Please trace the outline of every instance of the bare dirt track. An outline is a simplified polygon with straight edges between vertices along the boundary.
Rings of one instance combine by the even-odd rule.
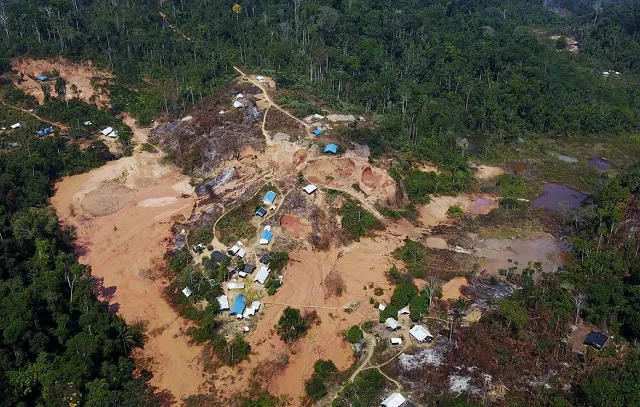
[[[170,227],[174,219],[191,214],[194,199],[183,195],[192,192],[185,178],[177,170],[160,164],[161,155],[142,152],[138,148],[131,157],[125,157],[88,173],[65,178],[56,184],[56,191],[51,201],[63,223],[74,227],[78,236],[76,244],[80,262],[92,266],[92,276],[98,281],[100,297],[129,322],[147,321],[148,340],[135,356],[140,361],[151,359],[152,385],[172,394],[176,403],[184,397],[200,392],[205,379],[199,357],[202,348],[189,344],[184,331],[189,325],[162,298],[166,282],[160,278],[154,278],[154,265],[166,252],[171,238]],[[147,130],[136,127],[132,120],[127,117],[126,121],[134,130],[134,138],[139,142],[146,140]]]

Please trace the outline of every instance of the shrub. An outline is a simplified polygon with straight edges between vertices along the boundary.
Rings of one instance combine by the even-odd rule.
[[[382,296],[384,292],[384,290],[382,288],[378,287],[377,286],[374,290],[374,295],[378,296]]]
[[[394,255],[396,258],[404,261],[407,271],[410,273],[412,277],[419,278],[424,278],[427,262],[427,252],[425,247],[420,243],[407,238],[404,241],[404,246],[395,250]]]
[[[171,259],[169,264],[169,268],[173,273],[177,273],[180,271],[190,263],[192,259],[190,254],[184,251],[180,251],[175,253]]]
[[[245,342],[243,338],[239,336],[237,336],[232,340],[228,342],[225,338],[217,334],[212,341],[212,347],[213,353],[217,356],[220,361],[229,366],[233,366],[248,358],[251,348],[249,344]]]
[[[373,214],[363,209],[352,200],[348,199],[343,204],[339,211],[342,216],[341,224],[343,233],[348,239],[357,241],[360,237],[365,236],[368,231],[380,227],[380,223]]]
[[[277,330],[278,334],[283,341],[287,343],[292,343],[306,335],[309,327],[308,323],[302,316],[299,309],[287,307],[280,318],[278,324]]]
[[[289,256],[287,252],[279,251],[281,252],[275,252],[271,254],[269,261],[269,268],[274,272],[279,272],[283,270],[287,265],[289,260]]]
[[[314,364],[314,372],[323,378],[327,379],[333,376],[337,371],[337,369],[333,361],[329,360],[325,360],[319,359]]]
[[[398,315],[399,308],[392,304],[386,306],[385,310],[380,312],[379,322],[384,322],[386,319],[390,317],[396,319]]]
[[[453,205],[448,208],[447,213],[447,217],[454,219],[458,219],[462,217],[463,213],[463,209],[459,206],[457,205]]]
[[[305,390],[307,394],[312,400],[316,401],[326,395],[328,391],[326,386],[322,378],[318,374],[313,374],[309,380],[305,382]]]

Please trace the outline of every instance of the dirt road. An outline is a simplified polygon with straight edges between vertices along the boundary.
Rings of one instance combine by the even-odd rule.
[[[18,107],[5,103],[1,98],[0,100],[0,104],[8,108],[15,110],[20,111],[35,118],[40,121],[44,122],[57,127],[64,130],[68,130],[68,126],[58,122],[53,122],[43,118],[28,110]]]

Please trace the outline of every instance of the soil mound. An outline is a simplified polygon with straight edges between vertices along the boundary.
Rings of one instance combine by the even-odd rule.
[[[134,199],[135,191],[120,184],[114,183],[107,183],[85,195],[81,202],[81,206],[83,211],[97,217],[114,214],[124,207]]]

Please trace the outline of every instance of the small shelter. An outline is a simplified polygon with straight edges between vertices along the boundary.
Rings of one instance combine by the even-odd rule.
[[[427,329],[421,325],[416,325],[410,329],[409,333],[419,342],[431,342],[433,339],[433,337]]]
[[[257,268],[253,265],[249,264],[245,264],[243,270],[243,272],[249,274],[253,273],[253,271]]]
[[[390,338],[389,342],[393,345],[401,345],[402,343],[402,338]]]
[[[331,143],[331,144],[326,145],[324,149],[324,153],[328,153],[337,154],[338,146],[335,144]]]
[[[259,258],[260,263],[265,264],[265,265],[269,263],[270,259],[270,255],[268,252],[264,254]]]
[[[240,258],[244,258],[245,257],[247,253],[245,249],[240,249],[236,254],[236,256]]]
[[[277,195],[276,192],[272,191],[268,191],[265,195],[263,199],[263,203],[267,205],[272,205],[274,202]]]
[[[317,188],[315,185],[311,184],[310,184],[306,186],[302,189],[308,194],[311,194],[317,190]]]
[[[21,126],[22,125],[18,122],[19,123],[15,123],[10,126],[10,128],[14,130],[20,128]]]
[[[237,244],[228,249],[228,253],[232,255],[236,255],[239,252],[240,248]]]
[[[91,126],[93,123],[90,121],[87,121],[83,122],[84,126]]]
[[[379,303],[378,307],[379,311],[384,311],[386,309],[386,305],[383,303]]]
[[[227,285],[228,290],[244,289],[245,288],[245,284],[244,283],[229,282]]]
[[[112,127],[108,127],[99,132],[103,135],[106,136],[107,136],[111,134],[114,131]]]
[[[255,281],[261,284],[264,284],[270,272],[270,269],[265,266],[262,266],[254,278],[254,282]]]
[[[252,308],[256,311],[260,310],[261,304],[259,301],[253,301],[251,305],[251,309]]]
[[[385,320],[385,323],[387,327],[387,328],[393,331],[397,330],[401,328],[401,326],[394,318],[390,317]]]
[[[193,293],[191,289],[187,287],[183,289],[182,292],[187,298],[191,296]]]
[[[259,244],[260,243],[261,245],[265,245],[269,244],[273,236],[272,232],[266,229],[261,233]]]
[[[243,271],[239,271],[238,273],[239,277],[244,278],[245,278],[249,275]]]
[[[236,108],[242,108],[245,106],[242,103],[236,100],[236,101],[233,102],[233,107]]]
[[[591,346],[599,350],[604,346],[608,339],[607,335],[600,331],[591,331],[588,335],[583,343],[587,345]]]
[[[255,213],[256,216],[263,217],[266,215],[267,211],[267,209],[261,207],[257,209]]]
[[[243,294],[239,294],[235,299],[232,306],[230,311],[230,315],[242,315],[246,307],[246,298]]]
[[[400,316],[401,315],[406,315],[410,314],[410,312],[408,308],[409,307],[406,307],[402,308],[402,309],[398,311],[398,315]]]
[[[47,81],[48,77],[44,75],[40,75],[39,77],[38,75],[36,79],[41,82]]]
[[[216,298],[217,302],[218,301],[220,310],[228,310],[229,308],[229,301],[227,296],[226,295],[222,295]]]
[[[236,95],[236,99],[240,99],[244,98],[244,95],[241,93],[240,93]]]
[[[250,307],[244,310],[243,317],[246,318],[247,318],[254,315],[256,310]]]
[[[399,393],[393,393],[387,398],[381,402],[381,405],[385,407],[400,407],[404,405],[405,405],[406,399],[406,398]]]
[[[115,130],[109,134],[108,137],[110,138],[114,138],[114,139],[118,137],[119,134],[117,130]]]
[[[321,135],[322,134],[322,130],[318,128],[317,127],[314,131],[313,129],[313,134],[317,136]]]
[[[263,76],[257,76],[256,78],[258,82],[262,83],[265,82],[265,77]]]

